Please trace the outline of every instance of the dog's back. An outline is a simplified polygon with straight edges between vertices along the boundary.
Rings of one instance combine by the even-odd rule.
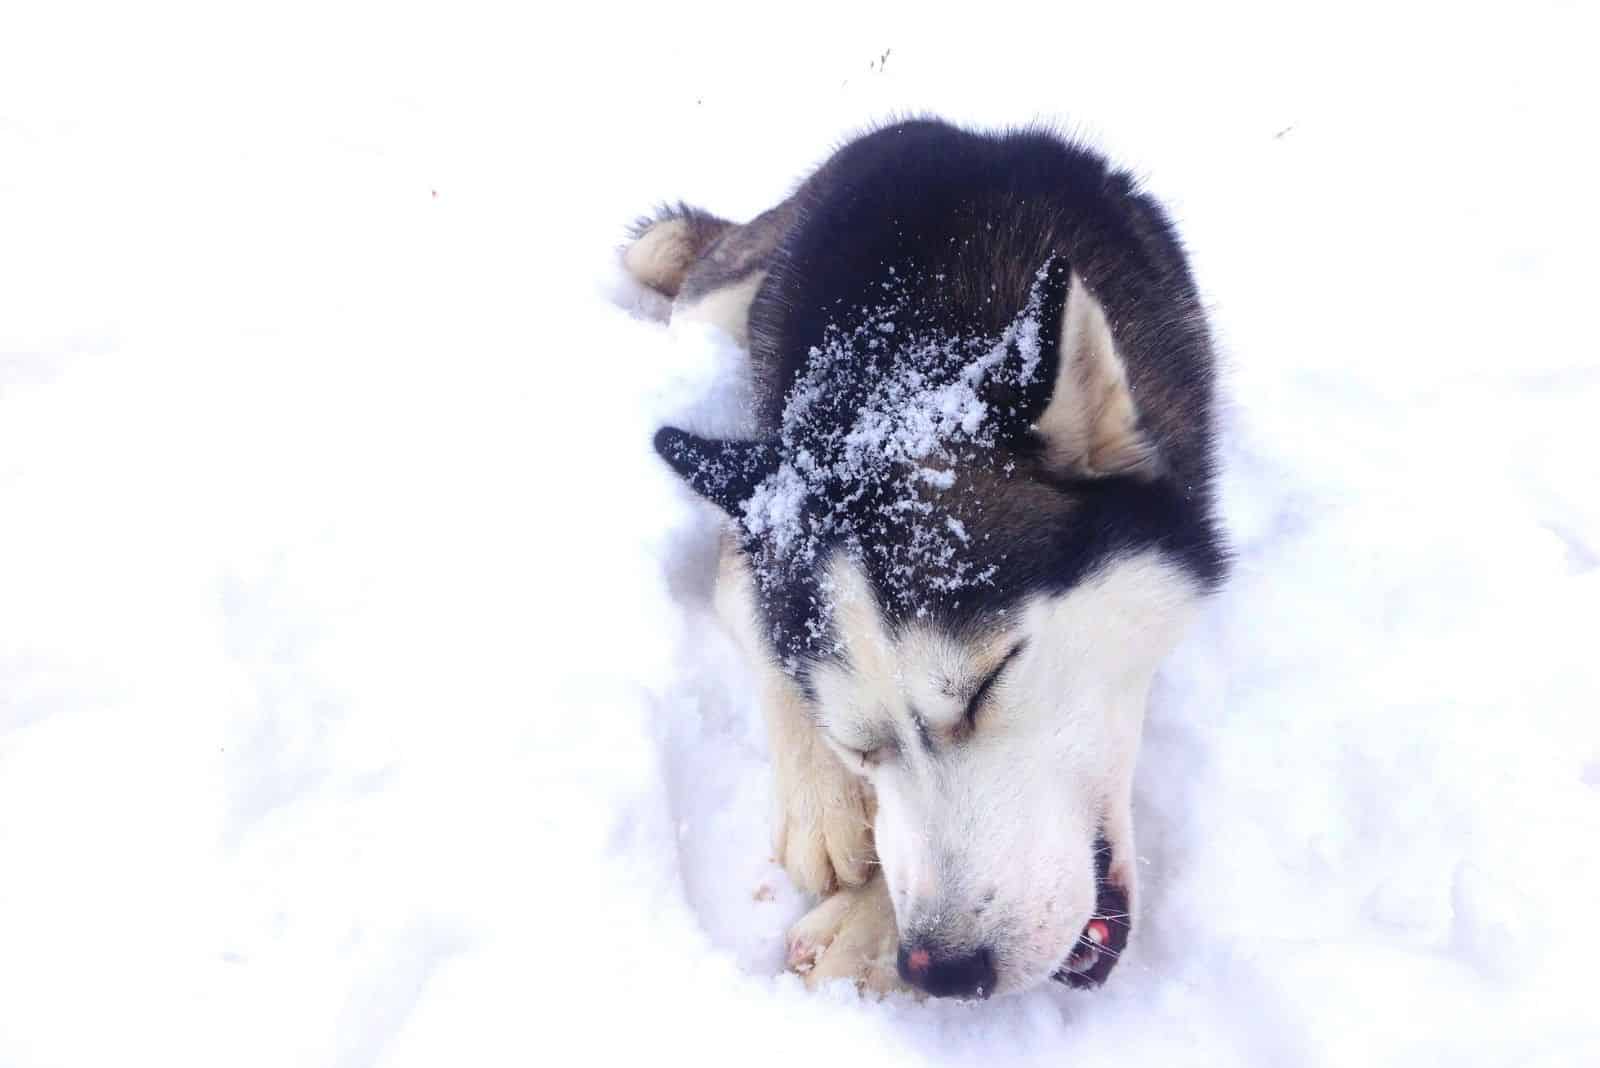
[[[1146,426],[1170,468],[1198,491],[1208,485],[1213,361],[1197,293],[1176,235],[1161,207],[1097,155],[1043,129],[993,135],[969,132],[938,121],[917,121],[885,127],[847,144],[805,182],[781,212],[788,226],[772,247],[765,278],[750,308],[750,342],[761,403],[761,431],[777,434],[786,397],[829,328],[844,329],[875,314],[890,269],[907,299],[952,332],[997,336],[1026,303],[1038,269],[1049,259],[1079,275],[1106,311]],[[1037,379],[1048,386],[1056,370],[1047,362]]]

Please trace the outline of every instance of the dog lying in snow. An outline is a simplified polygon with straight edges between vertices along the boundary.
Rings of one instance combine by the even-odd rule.
[[[1040,129],[989,135],[920,120],[883,127],[842,147],[780,205],[742,226],[682,205],[640,225],[623,261],[635,278],[673,299],[673,316],[712,322],[749,346],[757,433],[752,440],[710,440],[666,427],[654,445],[679,476],[728,515],[716,604],[759,674],[776,778],[776,854],[795,884],[822,900],[791,932],[789,965],[811,983],[844,976],[878,991],[906,984],[934,996],[979,997],[1024,990],[1051,978],[1084,987],[1104,982],[1131,935],[1137,890],[1131,788],[1149,682],[1199,599],[1223,579],[1225,551],[1213,515],[1213,359],[1206,323],[1180,244],[1162,208],[1097,155]]]

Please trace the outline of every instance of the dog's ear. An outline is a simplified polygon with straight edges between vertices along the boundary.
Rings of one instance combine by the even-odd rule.
[[[654,448],[691,488],[732,516],[739,516],[741,505],[752,495],[759,483],[780,466],[777,448],[762,442],[706,439],[676,428],[666,427],[658,431],[654,438]]]
[[[1122,475],[1147,478],[1159,473],[1162,461],[1153,443],[1141,429],[1140,416],[1123,363],[1103,308],[1075,271],[1067,281],[1065,305],[1058,318],[1050,315],[1045,322],[1058,331],[1058,359],[1054,384],[1044,411],[1034,420],[1034,430],[1043,441],[1045,465],[1056,474],[1083,477]]]

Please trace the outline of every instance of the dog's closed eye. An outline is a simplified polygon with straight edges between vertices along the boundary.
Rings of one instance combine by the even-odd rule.
[[[969,697],[963,717],[963,725],[966,731],[970,732],[975,729],[977,716],[990,692],[1007,667],[1026,645],[1026,641],[1019,641],[976,687]]]
[[[878,766],[888,760],[893,758],[898,748],[894,743],[873,746],[868,749],[859,749],[851,747],[844,747],[859,763],[862,770]]]

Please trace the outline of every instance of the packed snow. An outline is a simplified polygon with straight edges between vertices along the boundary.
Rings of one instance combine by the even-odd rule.
[[[1600,952],[1600,353],[1591,324],[1597,238],[1592,5],[1330,7],[1177,5],[906,7],[574,9],[560,23],[531,5],[276,4],[260,8],[156,4],[13,4],[0,31],[0,908],[0,1066],[644,1063],[684,1056],[705,1064],[1580,1065],[1600,1063],[1591,963]],[[1134,945],[1101,991],[1049,989],[975,1005],[809,992],[782,969],[784,929],[808,906],[768,858],[769,773],[753,684],[708,606],[718,520],[650,450],[660,424],[733,435],[743,418],[739,347],[709,328],[663,325],[664,303],[627,280],[617,260],[628,219],[667,199],[746,219],[773,204],[840,139],[876,119],[919,110],[977,124],[1059,120],[1147,178],[1184,233],[1228,363],[1222,499],[1237,566],[1156,683],[1135,794],[1144,896]]]

